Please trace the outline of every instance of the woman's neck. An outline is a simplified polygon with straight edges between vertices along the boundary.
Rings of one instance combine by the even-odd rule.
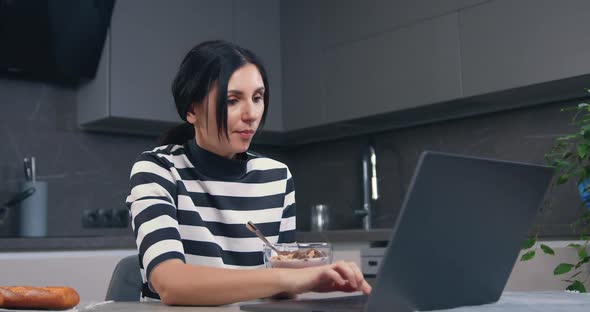
[[[224,152],[220,150],[214,146],[211,146],[211,144],[207,144],[207,140],[201,139],[198,138],[198,135],[195,136],[196,143],[199,147],[209,152],[217,155],[224,158],[231,159],[235,159],[236,155],[236,153],[226,152]]]

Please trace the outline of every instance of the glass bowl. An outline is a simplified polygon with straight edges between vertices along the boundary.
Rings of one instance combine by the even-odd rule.
[[[279,254],[267,245],[263,245],[264,261],[266,268],[301,268],[325,265],[332,263],[332,247],[330,243],[290,243],[286,244],[271,244],[281,253]]]

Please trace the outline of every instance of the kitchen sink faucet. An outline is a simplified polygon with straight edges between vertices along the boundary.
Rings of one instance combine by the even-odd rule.
[[[363,226],[363,230],[370,230],[372,226],[371,225],[373,202],[379,198],[377,182],[376,157],[374,146],[369,144],[368,150],[363,154],[362,161],[362,179],[363,201],[362,209],[355,210],[354,214],[362,218]]]

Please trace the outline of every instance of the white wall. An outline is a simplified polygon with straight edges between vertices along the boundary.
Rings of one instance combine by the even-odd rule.
[[[560,263],[577,263],[577,253],[575,249],[566,246],[571,243],[583,244],[583,242],[573,241],[556,241],[552,242],[542,242],[555,250],[555,256],[545,254],[538,248],[536,255],[533,259],[525,262],[518,261],[516,262],[505,290],[516,291],[527,291],[564,290],[570,284],[561,280],[566,279],[572,275],[572,273],[556,276],[553,275],[554,268]],[[586,264],[584,271],[578,278],[586,278],[588,275],[588,270],[589,264]],[[585,285],[586,289],[590,289],[590,281],[586,280]],[[519,258],[523,254],[521,251]]]
[[[68,286],[77,290],[83,303],[92,302],[99,302],[104,300],[113,270],[118,261],[126,256],[137,253],[136,249],[131,250],[71,251],[47,252],[26,252],[0,253],[0,285],[60,286]]]

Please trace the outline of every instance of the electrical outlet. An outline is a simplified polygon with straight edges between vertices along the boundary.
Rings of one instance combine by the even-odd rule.
[[[82,224],[84,228],[97,228],[99,227],[97,210],[93,209],[86,209],[83,211],[82,218]]]
[[[112,209],[103,209],[101,208],[97,210],[98,220],[99,227],[104,228],[112,227],[113,216],[112,213]]]
[[[106,209],[100,208],[98,209],[87,209],[83,211],[82,218],[82,224],[84,228],[124,228],[128,227],[130,218],[129,213],[127,208],[114,209]]]
[[[113,227],[117,227],[124,228],[128,227],[130,219],[129,210],[126,208],[122,208],[120,209],[113,209]]]

